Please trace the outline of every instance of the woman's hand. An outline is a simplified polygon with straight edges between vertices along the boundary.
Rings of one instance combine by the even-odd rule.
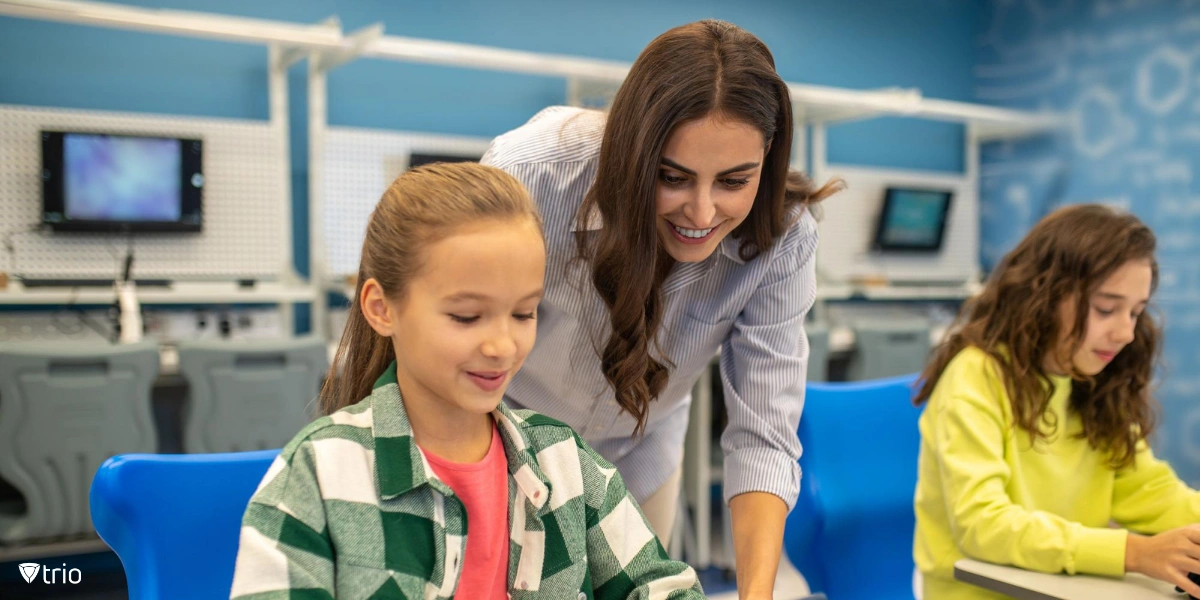
[[[1171,583],[1194,597],[1200,597],[1200,586],[1189,579],[1189,573],[1200,573],[1200,525],[1189,525],[1148,537],[1129,532],[1126,545],[1125,564],[1126,572],[1136,572]]]

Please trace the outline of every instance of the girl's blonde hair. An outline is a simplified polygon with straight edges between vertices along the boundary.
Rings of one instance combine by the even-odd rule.
[[[396,357],[392,340],[375,333],[361,311],[360,300],[364,283],[372,277],[378,281],[386,298],[392,301],[402,300],[410,282],[424,266],[424,248],[447,237],[460,226],[484,220],[511,221],[530,220],[540,228],[541,220],[527,191],[514,177],[499,169],[474,163],[435,163],[414,168],[399,176],[384,193],[368,220],[355,292],[339,347],[319,396],[320,409],[325,415],[356,403],[370,394],[376,380]]]

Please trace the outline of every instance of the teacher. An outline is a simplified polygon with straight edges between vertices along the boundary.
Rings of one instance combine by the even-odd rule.
[[[548,255],[545,296],[538,312],[538,341],[508,388],[508,402],[567,422],[602,455],[615,464],[661,540],[667,541],[675,518],[692,386],[718,351],[729,424],[721,440],[724,457],[724,495],[731,511],[739,593],[742,598],[771,597],[787,514],[798,496],[800,483],[798,425],[802,409],[808,348],[803,321],[815,298],[816,224],[810,208],[840,187],[840,181],[818,188],[789,168],[793,131],[790,97],[767,47],[757,37],[727,22],[708,20],[673,28],[652,41],[635,61],[607,113],[567,107],[546,108],[524,125],[495,139],[482,161],[511,173],[529,189],[543,216]]]

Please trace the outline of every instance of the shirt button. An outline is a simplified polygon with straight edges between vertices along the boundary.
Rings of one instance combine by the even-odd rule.
[[[579,592],[578,596],[578,600],[587,600],[586,594],[583,592]]]
[[[540,497],[540,491],[535,491],[534,495],[532,496],[536,499]]]
[[[528,589],[528,585],[527,581],[522,581],[520,584],[520,588],[523,590],[527,590]]]

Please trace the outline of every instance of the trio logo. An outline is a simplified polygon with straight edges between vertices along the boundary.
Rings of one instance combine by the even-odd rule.
[[[42,575],[42,582],[46,584],[66,583],[77,584],[81,582],[82,578],[81,571],[77,568],[67,569],[64,562],[61,568],[49,568],[37,563],[20,563],[18,566],[20,573],[27,583],[32,583],[37,577],[40,571]],[[58,579],[61,572],[61,581]]]

